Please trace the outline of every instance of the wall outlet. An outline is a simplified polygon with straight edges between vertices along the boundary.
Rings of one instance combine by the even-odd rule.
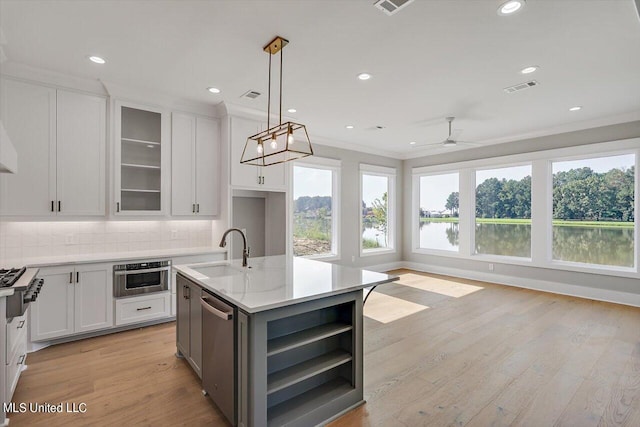
[[[178,237],[178,231],[176,230],[171,230],[171,240],[176,240]]]
[[[66,245],[70,245],[74,244],[74,235],[72,234],[69,234],[65,235],[65,243]]]
[[[494,265],[493,263],[489,263],[488,266],[489,271],[494,271]]]

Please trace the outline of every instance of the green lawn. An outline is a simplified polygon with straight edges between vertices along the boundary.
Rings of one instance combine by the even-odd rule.
[[[553,224],[555,226],[591,227],[599,227],[608,228],[613,227],[630,228],[634,228],[634,222],[598,221],[556,220],[554,219]],[[501,224],[531,224],[531,219],[491,218],[476,218],[476,223]],[[460,219],[456,218],[448,217],[450,218],[421,218],[421,222],[457,223]]]

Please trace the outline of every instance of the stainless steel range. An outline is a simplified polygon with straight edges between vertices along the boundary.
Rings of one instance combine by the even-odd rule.
[[[39,268],[29,268],[23,267],[19,269],[0,269],[0,288],[6,288],[10,287],[14,289],[14,294],[6,298],[7,301],[6,314],[7,319],[22,316],[26,311],[30,303],[36,301],[37,297],[43,286],[44,280],[36,277],[39,271]]]

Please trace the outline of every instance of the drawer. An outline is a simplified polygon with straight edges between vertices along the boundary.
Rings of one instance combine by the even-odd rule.
[[[20,374],[24,366],[26,366],[27,346],[26,340],[19,343],[17,349],[12,358],[8,360],[8,364],[6,368],[7,377],[6,388],[6,392],[7,402],[11,401],[14,392],[17,385]]]
[[[18,348],[16,347],[22,342],[26,342],[26,336],[28,311],[22,316],[13,318],[10,323],[7,323],[6,328],[6,357],[7,363]]]
[[[116,325],[122,325],[147,321],[170,316],[171,311],[170,292],[157,293],[158,294],[135,297],[116,299]]]

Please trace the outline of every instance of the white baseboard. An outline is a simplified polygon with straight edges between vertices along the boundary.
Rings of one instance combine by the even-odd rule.
[[[402,268],[407,263],[400,261],[396,262],[395,262],[380,264],[378,264],[370,266],[358,267],[367,270],[378,272],[384,272],[392,270],[394,270]]]
[[[432,265],[405,261],[401,263],[403,268],[419,271],[493,283],[553,293],[558,294],[614,303],[636,307],[640,307],[640,294],[629,293],[625,292],[588,287],[556,282],[502,275],[488,272],[483,272]]]

